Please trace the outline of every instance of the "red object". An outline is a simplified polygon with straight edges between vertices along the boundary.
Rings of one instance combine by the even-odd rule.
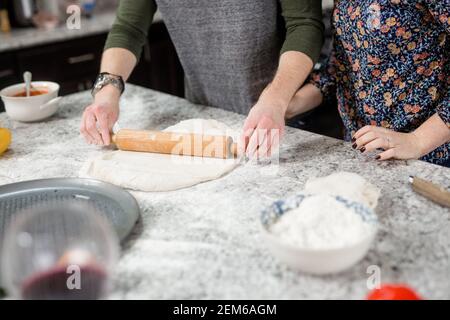
[[[367,300],[423,300],[414,290],[407,286],[403,285],[383,284],[379,289],[375,289],[370,292],[367,297]]]

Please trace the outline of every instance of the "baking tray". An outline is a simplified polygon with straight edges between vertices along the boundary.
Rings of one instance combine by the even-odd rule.
[[[87,201],[109,220],[119,239],[123,241],[132,230],[138,219],[140,214],[140,209],[134,197],[128,192],[118,187],[111,184],[92,179],[74,178],[52,178],[14,183],[0,186],[0,240],[3,236],[4,232],[12,216],[17,212],[47,203],[74,201]]]

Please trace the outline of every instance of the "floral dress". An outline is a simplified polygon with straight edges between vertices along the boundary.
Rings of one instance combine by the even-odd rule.
[[[324,95],[336,93],[339,111],[346,129],[345,139],[349,140],[356,131],[366,125],[375,125],[401,132],[411,132],[436,113],[450,127],[450,0],[336,0],[333,15],[334,48],[328,62],[321,70],[313,72],[311,82],[320,88]],[[447,143],[421,158],[426,161],[450,167],[450,143]]]

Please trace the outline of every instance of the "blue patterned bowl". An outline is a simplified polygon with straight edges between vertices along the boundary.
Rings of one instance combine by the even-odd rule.
[[[372,231],[356,243],[343,248],[316,249],[298,248],[283,242],[277,237],[270,232],[270,227],[286,212],[298,208],[305,199],[315,195],[304,193],[300,193],[286,199],[277,201],[261,212],[262,233],[270,252],[281,261],[285,263],[293,269],[314,274],[324,274],[341,272],[349,268],[354,265],[366,255],[376,235],[378,224],[377,216],[373,210],[364,204],[350,200],[340,196],[334,196],[328,195],[328,197],[332,197],[343,204],[350,209],[356,214],[360,215],[365,222],[373,225]]]

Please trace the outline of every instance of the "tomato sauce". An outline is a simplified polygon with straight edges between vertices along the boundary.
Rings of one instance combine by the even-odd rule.
[[[48,90],[42,89],[39,90],[35,89],[34,90],[30,90],[30,96],[36,96],[46,94],[48,93]],[[12,96],[15,97],[25,97],[27,96],[26,91],[22,91],[24,92],[20,92]]]

